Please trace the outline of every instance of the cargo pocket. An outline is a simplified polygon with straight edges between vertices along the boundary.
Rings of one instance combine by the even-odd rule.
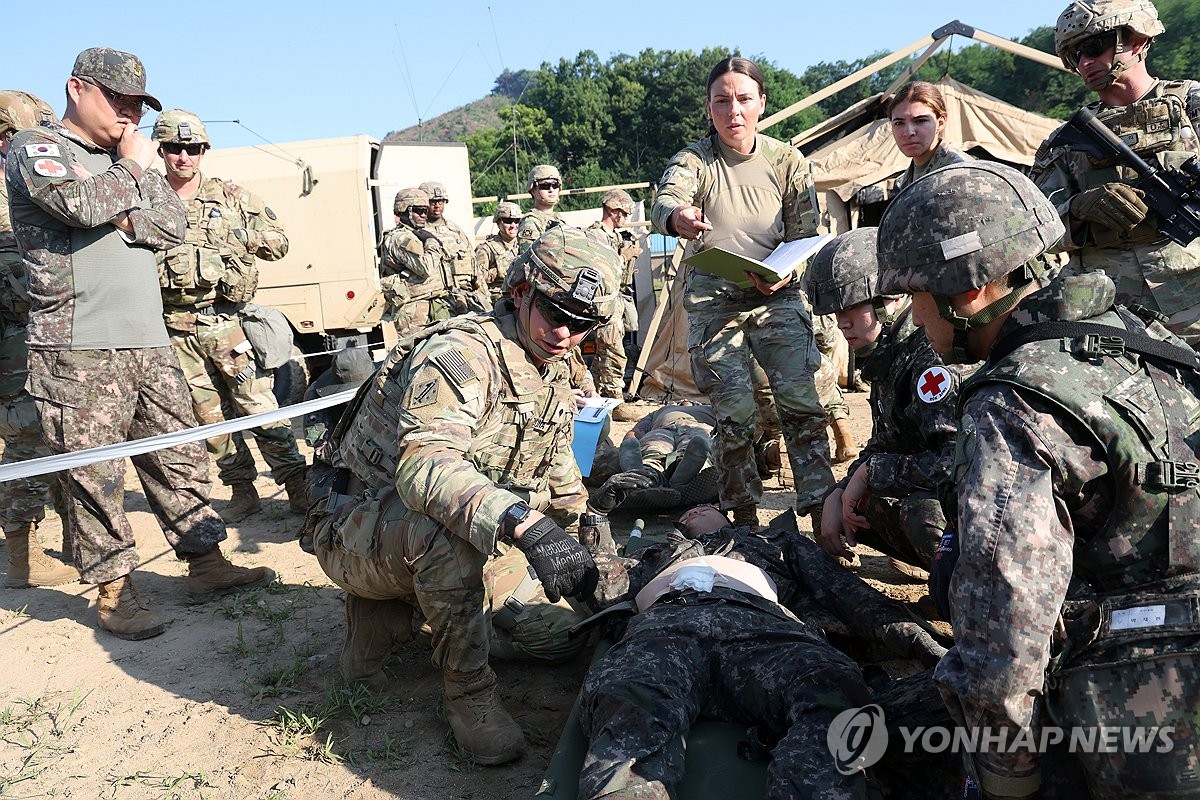
[[[336,536],[342,549],[352,554],[366,558],[372,558],[378,551],[378,531],[382,506],[381,501],[376,495],[376,490],[368,490],[363,499],[337,526]]]

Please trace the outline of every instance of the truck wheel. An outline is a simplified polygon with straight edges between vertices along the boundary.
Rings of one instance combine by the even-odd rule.
[[[289,361],[274,370],[273,392],[280,407],[297,404],[302,401],[310,379],[308,364],[303,352],[297,347],[293,346]]]

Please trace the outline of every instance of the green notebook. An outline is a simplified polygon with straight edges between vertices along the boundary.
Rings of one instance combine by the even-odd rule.
[[[744,288],[754,285],[745,276],[745,271],[760,274],[768,283],[775,283],[797,270],[822,247],[834,238],[834,234],[827,233],[780,244],[769,256],[760,260],[737,254],[716,246],[697,252],[684,259],[684,263],[694,268],[729,280]]]

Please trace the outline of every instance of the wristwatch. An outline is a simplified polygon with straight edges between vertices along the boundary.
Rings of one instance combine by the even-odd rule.
[[[532,508],[526,503],[522,501],[510,506],[505,512],[501,520],[500,529],[502,537],[512,539],[516,528],[520,526],[530,515]]]

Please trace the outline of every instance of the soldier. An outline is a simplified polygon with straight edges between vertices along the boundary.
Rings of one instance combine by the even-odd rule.
[[[924,81],[915,81],[903,85],[888,103],[887,110],[893,136],[898,149],[912,160],[893,188],[895,192],[931,171],[950,164],[971,160],[971,157],[947,145],[943,139],[948,116],[945,100],[937,85]]]
[[[632,329],[636,330],[636,310],[633,293],[633,281],[636,259],[642,250],[631,232],[620,228],[633,212],[633,199],[622,189],[611,189],[602,196],[602,218],[586,229],[588,233],[609,246],[620,256],[624,266],[622,278],[622,313],[596,331],[596,350],[591,366],[599,393],[607,398],[624,399],[625,375],[627,360],[624,348],[624,339],[627,332],[627,322],[633,321]],[[612,409],[611,416],[615,421],[633,421],[639,419],[637,410],[623,404]]]
[[[757,524],[757,507],[762,495],[762,480],[753,455],[755,409],[752,398],[751,361],[756,359],[766,373],[775,399],[796,486],[796,511],[820,515],[822,499],[833,482],[825,417],[813,379],[821,361],[814,341],[811,319],[794,274],[773,285],[748,272],[749,289],[702,271],[692,271],[685,295],[693,376],[699,390],[708,396],[718,420],[716,446],[722,509],[732,512],[735,526]],[[807,164],[797,150],[756,132],[757,123],[767,101],[760,69],[749,59],[730,57],[719,62],[710,73],[706,95],[714,132],[674,155],[660,183],[651,214],[656,231],[689,240],[688,253],[698,252],[718,241],[726,248],[760,259],[784,242],[816,234],[818,219],[814,188]]]
[[[189,388],[196,419],[204,425],[224,420],[223,404],[239,417],[279,409],[273,390],[273,372],[261,368],[241,325],[239,314],[246,303],[252,301],[259,281],[255,258],[273,262],[287,254],[288,240],[273,211],[258,197],[235,184],[201,173],[201,164],[212,143],[199,116],[180,108],[159,113],[151,133],[165,166],[167,181],[186,206],[188,223],[183,244],[157,254],[165,323]],[[221,516],[227,524],[237,522],[262,509],[255,483],[257,471],[253,456],[241,435],[225,434],[207,439],[207,449],[216,462],[220,481],[231,488],[231,500]],[[250,428],[275,482],[285,488],[293,513],[307,512],[306,461],[300,454],[288,419]]]
[[[488,665],[491,598],[482,572],[501,539],[528,558],[550,603],[586,590],[597,578],[591,554],[562,529],[586,512],[587,495],[570,448],[575,407],[565,360],[583,337],[617,310],[617,256],[571,227],[555,226],[512,264],[506,282],[512,293],[492,315],[468,315],[432,327],[397,345],[342,419],[322,457],[336,468],[328,501],[314,506],[316,553],[325,573],[347,591],[347,636],[340,659],[344,677],[378,687],[387,684],[380,668],[394,644],[411,638],[411,612],[418,603],[433,633],[433,663],[443,670],[447,718],[459,746],[479,764],[500,764],[518,757],[524,748],[524,734],[495,697],[496,677]],[[608,523],[590,514],[581,520],[580,535],[592,540]]]
[[[518,204],[511,202],[499,202],[493,217],[497,232],[490,235],[476,247],[474,257],[476,273],[484,275],[493,306],[503,298],[502,286],[508,267],[517,254],[516,236],[522,213]]]
[[[946,365],[912,321],[908,298],[879,292],[875,227],[865,227],[846,232],[824,246],[805,271],[805,288],[816,314],[836,314],[837,323],[860,363],[864,378],[871,383],[872,435],[863,451],[826,498],[817,542],[831,555],[853,560],[852,546],[860,540],[892,557],[893,561],[904,574],[924,580],[946,523],[938,497],[938,486],[949,480],[954,454],[957,390],[963,376],[958,367]]]
[[[28,280],[9,218],[7,190],[0,191],[0,435],[4,444],[3,463],[11,463],[51,454],[42,441],[34,401],[24,389],[27,373],[28,350],[26,336],[29,307]],[[77,570],[51,559],[42,548],[38,534],[39,525],[45,518],[45,505],[53,499],[63,525],[67,520],[58,476],[36,476],[0,482],[0,524],[9,550],[9,566],[5,584],[11,588],[58,585],[78,578]],[[36,126],[44,119],[53,119],[53,112],[43,101],[24,92],[8,90],[0,93],[0,165],[8,154],[11,138],[19,130]],[[67,538],[63,537],[64,556],[67,552]]]
[[[418,187],[398,191],[393,204],[397,225],[385,234],[382,244],[381,284],[395,325],[401,336],[418,331],[434,322],[446,320],[459,311],[454,302],[451,290],[453,279],[440,241],[426,226],[429,210],[429,195]]]
[[[151,169],[157,149],[137,128],[145,103],[160,111],[160,103],[145,91],[145,70],[137,56],[106,48],[90,48],[79,54],[66,85],[67,107],[61,121],[15,134],[5,168],[16,235],[30,282],[29,359],[28,391],[35,399],[45,441],[53,452],[62,453],[187,429],[197,425],[184,378],[162,320],[162,303],[154,253],[183,243],[188,219],[180,200],[161,175]],[[134,535],[123,510],[124,459],[116,459],[65,470],[70,506],[67,518],[77,566],[84,582],[99,584],[99,626],[122,638],[141,639],[162,633],[166,624],[141,600],[130,575],[139,562]],[[145,497],[177,556],[188,561],[188,591],[197,601],[274,580],[271,569],[233,567],[217,547],[226,537],[225,526],[209,503],[208,459],[200,443],[188,443],[132,457]]]
[[[1111,747],[1070,748],[1069,759],[1083,768],[1093,798],[1197,797],[1200,779],[1196,622],[1188,613],[1200,591],[1200,542],[1196,532],[1200,385],[1196,354],[1148,313],[1145,320],[1115,304],[1115,286],[1103,272],[1059,273],[1044,254],[1065,232],[1055,208],[1022,173],[1003,165],[979,161],[942,168],[918,180],[892,201],[879,225],[880,293],[913,293],[913,317],[940,355],[988,359],[959,389],[961,411],[954,469],[957,529],[961,551],[949,593],[956,644],[934,673],[953,718],[975,732],[986,731],[967,765],[987,797],[1035,797],[1040,785],[1039,729],[1050,722],[1066,731],[1168,726],[1174,745],[1139,751],[1127,738]]]
[[[525,214],[521,221],[517,234],[517,243],[518,253],[524,253],[536,239],[552,227],[562,223],[562,219],[554,209],[558,202],[562,183],[561,177],[557,168],[551,165],[537,165],[529,172],[528,189],[533,198],[534,208]]]
[[[472,238],[459,226],[447,218],[444,213],[449,200],[445,187],[440,182],[428,181],[417,187],[429,195],[429,210],[426,221],[426,229],[437,237],[450,264],[449,269],[453,279],[452,289],[456,308],[463,308],[457,313],[490,311],[493,305],[487,290],[486,273],[476,271],[471,249]]]
[[[1080,273],[1101,269],[1115,281],[1118,302],[1128,306],[1139,305],[1165,315],[1167,328],[1197,347],[1200,339],[1200,240],[1184,248],[1158,232],[1139,191],[1131,185],[1137,176],[1130,168],[1109,162],[1097,163],[1084,152],[1043,143],[1037,154],[1032,178],[1057,207],[1068,233],[1054,251],[1069,253],[1071,270]],[[1200,81],[1164,81],[1150,76],[1146,60],[1153,38],[1165,31],[1151,0],[1081,0],[1070,5],[1058,18],[1054,47],[1066,67],[1078,73],[1090,89],[1097,92],[1099,100],[1088,107],[1145,160],[1163,167],[1176,166],[1199,151],[1196,131],[1200,121]]]

